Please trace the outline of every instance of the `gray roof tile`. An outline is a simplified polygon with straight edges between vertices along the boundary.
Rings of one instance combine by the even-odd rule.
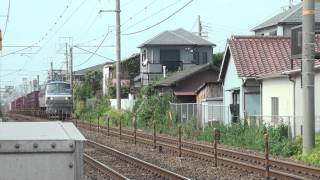
[[[163,45],[197,45],[210,46],[214,46],[216,45],[212,43],[188,31],[181,28],[179,28],[179,29],[171,31],[165,31],[161,33],[149,40],[145,42],[139,46],[138,47],[152,46]]]
[[[301,24],[302,20],[302,3],[298,3],[300,4],[294,6],[290,9],[284,12],[282,12],[276,15],[262,23],[252,29],[252,31],[254,31],[268,27],[274,26],[282,23],[300,24]],[[316,22],[320,22],[320,3],[316,3],[315,9],[316,11]]]
[[[192,68],[174,73],[166,78],[161,80],[157,83],[157,86],[165,86],[163,87],[171,86],[176,83],[189,77],[200,72],[202,72],[211,69],[215,70],[218,72],[219,72],[219,68],[209,63],[210,64],[198,65]]]

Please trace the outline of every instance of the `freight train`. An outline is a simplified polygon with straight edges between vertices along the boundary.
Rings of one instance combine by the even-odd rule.
[[[11,102],[11,112],[29,115],[38,116],[44,117],[45,116],[51,119],[63,119],[67,118],[71,116],[72,108],[73,108],[71,91],[70,84],[63,81],[49,81],[45,86],[45,88],[38,91],[34,91],[24,96],[18,98]]]

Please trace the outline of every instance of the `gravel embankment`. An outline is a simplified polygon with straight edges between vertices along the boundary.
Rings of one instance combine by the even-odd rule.
[[[180,158],[168,152],[164,148],[163,153],[159,153],[158,150],[155,150],[151,147],[146,146],[139,144],[135,145],[131,142],[124,140],[119,141],[119,138],[111,136],[109,137],[96,133],[81,129],[82,133],[88,138],[116,149],[128,154],[136,157],[161,167],[190,178],[195,179],[241,179],[245,180],[252,179],[265,179],[261,176],[256,174],[252,174],[239,170],[232,169],[223,167],[213,167],[212,162],[207,162],[194,158],[184,157]],[[96,176],[91,179],[102,179],[106,177],[99,177],[98,173],[93,173]],[[88,170],[85,175],[89,178],[91,178],[92,172],[91,175]]]

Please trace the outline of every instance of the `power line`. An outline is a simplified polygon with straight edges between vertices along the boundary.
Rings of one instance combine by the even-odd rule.
[[[172,17],[186,7],[192,2],[194,1],[192,0],[191,0],[188,2],[183,6],[167,17],[155,24],[144,29],[134,32],[123,34],[121,35],[132,35],[140,33],[148,30],[164,22]]]
[[[180,0],[175,1],[174,3],[172,3],[156,12],[151,15],[146,17],[147,18],[144,18],[136,23],[130,26],[124,30],[124,32],[133,27],[136,26],[136,25],[146,21],[148,19],[160,13],[165,10],[166,10],[170,7],[173,6],[178,3],[182,1]]]
[[[23,51],[27,49],[29,49],[36,46],[31,45],[29,46],[28,46],[24,48],[14,51],[11,52],[3,55],[0,57],[4,57],[15,54],[19,52]]]
[[[22,71],[27,64],[27,59],[26,59],[23,65],[22,67],[21,65],[21,68],[17,70],[11,72],[4,75],[0,75],[1,78],[4,77],[10,76],[17,73]]]
[[[28,49],[32,48],[39,44],[41,42],[48,36],[49,32],[51,32],[54,28],[59,22],[63,17],[67,10],[70,6],[72,2],[72,0],[66,5],[66,6],[63,11],[58,17],[57,19],[53,24],[41,38],[37,41],[31,45],[21,49],[11,52],[1,56],[2,57],[3,57],[7,56],[12,55],[25,50]],[[39,50],[38,51],[39,53]]]
[[[97,20],[99,16],[98,10],[96,8],[97,3],[98,5],[98,1],[95,1],[96,3],[92,8],[89,14],[87,19],[85,20],[87,21],[83,21],[82,29],[81,27],[79,31],[77,34],[78,35],[87,34],[88,31],[89,33],[89,29],[90,31],[93,25]],[[94,18],[92,22],[89,23],[89,21],[91,21],[92,17]],[[95,16],[94,17],[90,15],[94,15],[95,14]],[[94,12],[96,11],[96,15]],[[87,31],[82,31],[85,30]],[[89,24],[89,27],[88,25]]]
[[[39,49],[37,53],[39,53],[48,42],[59,32],[62,28],[74,15],[84,4],[86,1],[87,0],[83,0],[79,5],[72,13],[64,22],[54,33],[49,40],[46,41],[45,44],[42,45],[40,49]]]
[[[101,55],[93,52],[85,49],[78,46],[74,46],[74,47],[89,53],[92,54],[93,54],[102,58],[115,62],[115,60]]]
[[[124,22],[121,26],[125,25],[127,23],[132,20],[132,19],[140,14],[144,11],[148,9],[149,7],[150,6],[156,2],[158,0],[154,0],[152,1],[143,8],[137,12],[132,16],[130,17],[125,21]]]
[[[121,6],[124,7],[125,7],[129,5],[135,1],[133,0],[128,0],[130,1]]]
[[[105,34],[105,36],[98,46],[94,52],[95,53],[90,54],[92,55],[90,56],[83,62],[78,65],[77,65],[73,67],[78,67],[86,63],[91,60],[91,59],[97,52],[104,42],[108,36],[110,32],[113,32],[111,31],[107,30],[109,31]]]
[[[8,0],[8,4],[7,13],[5,26],[3,36],[3,40],[5,37],[5,36],[7,28],[9,22],[10,8],[11,0]]]

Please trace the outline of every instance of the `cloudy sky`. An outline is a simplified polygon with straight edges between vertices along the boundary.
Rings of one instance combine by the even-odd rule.
[[[74,60],[75,70],[106,62],[107,58],[115,60],[115,16],[113,12],[98,13],[102,10],[115,10],[115,0],[30,0],[26,1],[18,0],[0,0],[0,28],[4,33],[4,46],[0,60],[0,73],[1,85],[17,85],[21,83],[24,76],[30,80],[39,74],[43,82],[46,77],[46,72],[50,66],[50,62],[54,61],[54,68],[65,68],[64,60],[65,44],[67,42],[71,45],[78,45],[79,48],[74,48]],[[281,11],[288,6],[290,0],[244,0],[240,1],[232,0],[193,0],[187,7],[166,21],[151,29],[137,34],[122,36],[122,58],[127,57],[134,53],[139,52],[138,45],[158,34],[165,30],[172,30],[180,27],[193,32],[197,31],[197,16],[200,15],[203,22],[204,31],[208,32],[209,40],[217,45],[215,52],[224,51],[226,40],[232,35],[252,35],[250,29]],[[121,15],[122,33],[126,34],[144,29],[164,19],[191,0],[121,0]],[[87,61],[90,56],[86,51],[95,51],[106,58],[95,56]],[[101,47],[97,51],[97,46],[101,43],[108,31],[109,33]],[[36,46],[22,51],[26,46]],[[9,20],[6,19],[9,8]],[[20,51],[14,55],[10,53]]]

